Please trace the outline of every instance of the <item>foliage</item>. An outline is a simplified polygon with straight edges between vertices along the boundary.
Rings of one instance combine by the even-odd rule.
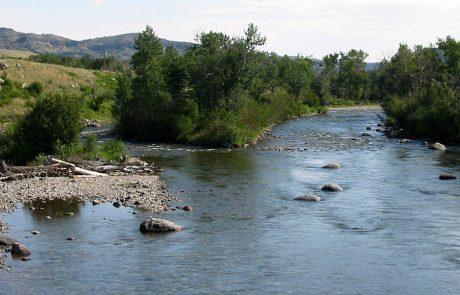
[[[378,73],[378,77],[380,84],[380,92],[385,100],[384,108],[388,116],[388,124],[402,130],[404,135],[418,137],[426,137],[439,140],[452,141],[460,141],[460,55],[460,42],[448,36],[445,40],[440,39],[435,46],[426,47],[418,46],[411,50],[406,45],[401,44],[399,50],[390,60],[386,60]]]
[[[42,84],[39,82],[32,82],[27,88],[27,89],[31,95],[36,97],[40,96],[43,92],[43,84]]]
[[[113,113],[118,122],[118,129],[122,136],[143,140],[188,142],[202,145],[221,146],[241,145],[251,141],[270,123],[291,116],[315,110],[308,106],[319,107],[319,100],[310,87],[313,77],[313,64],[311,59],[283,57],[259,51],[257,47],[265,44],[266,39],[258,31],[256,25],[250,24],[242,36],[231,37],[223,33],[215,32],[201,33],[196,36],[198,44],[183,55],[178,53],[173,47],[163,50],[158,39],[150,27],[140,34],[136,42],[136,51],[131,61],[134,74],[125,73],[118,76],[118,86]],[[286,101],[280,103],[279,97]],[[285,94],[280,96],[279,91]]]
[[[40,98],[31,111],[18,121],[11,136],[11,144],[9,148],[10,158],[17,162],[23,163],[33,159],[41,153],[48,154],[54,154],[60,147],[73,143],[78,137],[82,129],[80,113],[81,108],[81,104],[78,98],[64,95],[55,95],[50,97]]]
[[[99,58],[93,58],[89,55],[85,55],[79,58],[68,56],[64,56],[52,54],[35,54],[28,57],[28,60],[41,63],[54,64],[61,65],[69,67],[73,67],[89,69],[96,70],[119,70],[123,68],[123,64],[114,57],[112,56],[105,57]]]

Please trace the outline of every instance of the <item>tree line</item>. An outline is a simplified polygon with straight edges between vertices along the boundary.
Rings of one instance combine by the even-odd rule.
[[[325,106],[338,99],[360,101],[372,99],[372,75],[366,69],[365,61],[367,54],[362,51],[352,50],[347,53],[333,54],[326,56],[322,62],[303,56],[290,57],[262,51],[258,48],[266,43],[266,38],[262,36],[255,25],[250,23],[243,36],[232,37],[220,32],[204,32],[196,36],[197,44],[183,55],[171,47],[163,49],[151,26],[140,34],[135,43],[137,51],[131,59],[132,72],[121,73],[118,80],[119,86],[114,110],[114,114],[118,121],[118,129],[124,137],[150,141],[175,141],[217,146],[241,145],[250,142],[270,123],[311,112],[325,112]]]
[[[385,111],[388,116],[388,124],[401,131],[403,135],[408,136],[456,142],[460,142],[460,42],[451,37],[443,39],[439,39],[437,43],[426,47],[422,46],[416,46],[411,49],[406,44],[401,44],[396,54],[390,58],[383,61],[376,74],[378,81],[376,91],[382,100]]]
[[[124,66],[123,63],[118,60],[113,56],[109,56],[98,58],[91,57],[90,55],[86,55],[79,57],[64,56],[53,54],[35,54],[28,57],[28,60],[41,63],[54,64],[61,65],[69,67],[73,67],[94,70],[100,70],[115,71],[123,69]]]

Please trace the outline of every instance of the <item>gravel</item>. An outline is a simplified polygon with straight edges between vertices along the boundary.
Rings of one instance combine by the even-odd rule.
[[[175,200],[174,196],[167,192],[165,185],[157,175],[130,175],[126,176],[118,176],[96,177],[92,178],[84,177],[57,177],[33,178],[7,182],[0,182],[0,213],[12,213],[16,208],[18,204],[30,201],[37,200],[67,199],[78,198],[82,200],[92,202],[96,200],[96,203],[117,202],[124,206],[131,207],[139,207],[157,213],[165,211],[168,207],[170,201]],[[0,251],[0,271],[5,268],[5,261],[6,255]],[[7,230],[7,227],[0,218],[0,233]]]

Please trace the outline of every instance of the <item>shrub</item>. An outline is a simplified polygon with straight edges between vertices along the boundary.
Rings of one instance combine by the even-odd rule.
[[[18,122],[12,134],[12,145],[10,151],[11,158],[15,161],[22,163],[32,160],[41,153],[48,154],[53,154],[64,147],[70,145],[76,141],[82,129],[81,118],[81,103],[77,98],[59,94],[49,97],[39,99],[33,109],[22,118]]]
[[[27,88],[28,92],[33,96],[38,96],[42,94],[43,92],[43,85],[39,82],[32,82]]]
[[[102,158],[109,160],[117,161],[121,161],[126,158],[127,154],[127,151],[125,145],[119,140],[113,139],[104,143],[101,148],[101,154]]]

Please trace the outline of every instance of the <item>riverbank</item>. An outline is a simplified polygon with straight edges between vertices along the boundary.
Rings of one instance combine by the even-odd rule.
[[[332,107],[328,108],[328,111],[347,110],[353,110],[366,111],[366,110],[370,111],[383,110],[381,106],[379,105],[357,105],[353,106],[348,106],[336,107]]]

